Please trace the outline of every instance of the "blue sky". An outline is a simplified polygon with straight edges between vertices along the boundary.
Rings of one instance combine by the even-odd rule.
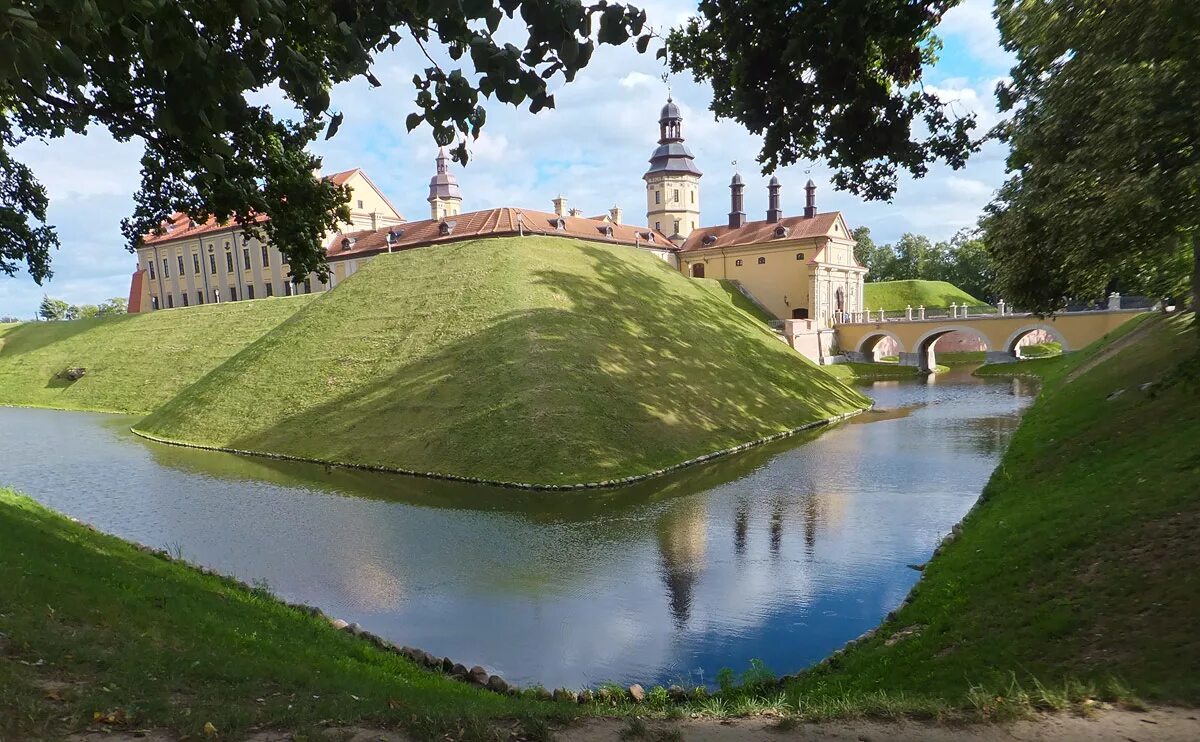
[[[556,91],[557,109],[533,115],[492,102],[483,136],[471,145],[473,160],[467,168],[454,167],[464,195],[464,210],[506,205],[549,210],[551,199],[560,194],[590,215],[620,204],[628,223],[645,223],[643,174],[657,138],[657,116],[666,94],[654,54],[639,55],[631,48],[602,47],[575,82]],[[141,150],[136,142],[117,143],[102,130],[51,142],[26,141],[16,152],[46,186],[51,199],[50,220],[58,229],[62,247],[54,256],[54,278],[39,288],[26,274],[0,279],[0,316],[32,317],[44,293],[75,303],[95,303],[127,294],[134,258],[125,250],[119,221],[133,210],[132,196],[138,186]],[[428,64],[415,49],[400,48],[379,58],[375,71],[384,86],[373,90],[361,79],[337,87],[332,97],[332,107],[345,113],[345,122],[335,139],[316,145],[327,173],[361,166],[409,220],[428,217],[426,198],[435,150],[427,127],[408,133],[403,120],[413,109],[412,73]],[[818,185],[818,209],[841,209],[852,226],[867,225],[878,241],[893,241],[906,231],[944,239],[973,224],[1003,178],[1004,149],[992,143],[960,171],[935,167],[923,180],[904,180],[892,203],[868,203],[828,187],[829,170],[817,162],[779,170],[785,213],[802,209],[802,184],[811,177]],[[670,83],[684,114],[684,135],[703,173],[701,194],[702,224],[721,223],[728,209],[728,184],[735,160],[747,182],[746,209],[753,219],[766,210],[766,181],[754,163],[761,142],[731,121],[716,122],[708,109],[712,91],[678,75]],[[1000,47],[989,0],[967,0],[949,13],[939,32],[945,44],[939,64],[926,73],[926,87],[979,116],[982,131],[996,121],[993,89],[1007,73],[1011,60]],[[636,3],[646,8],[653,26],[675,25],[695,11],[694,1],[658,0]]]

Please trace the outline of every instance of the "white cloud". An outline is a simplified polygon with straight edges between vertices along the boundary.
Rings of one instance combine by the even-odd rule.
[[[960,36],[975,59],[983,64],[1010,66],[1014,57],[1001,47],[999,32],[995,20],[992,15],[993,0],[964,0],[966,1],[948,11],[937,31],[938,35],[943,37]]]
[[[646,87],[653,86],[657,81],[656,79],[647,74],[635,71],[628,74],[620,80],[620,85],[625,88]]]

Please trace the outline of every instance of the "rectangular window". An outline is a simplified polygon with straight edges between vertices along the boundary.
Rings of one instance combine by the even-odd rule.
[[[265,294],[268,298],[273,296],[273,284],[269,282],[265,286]]]
[[[197,305],[204,305],[204,293],[201,291],[197,291]]]
[[[150,259],[147,264],[149,271],[149,276],[151,280],[156,280],[155,269],[155,265],[153,259]]]
[[[182,278],[185,274],[184,259],[182,255],[178,255],[177,258],[178,271],[179,271],[178,275]]]
[[[189,297],[185,292],[181,293],[182,305],[185,307],[189,306]]]
[[[661,202],[661,192],[657,191],[655,191],[655,204],[660,204]]]
[[[229,301],[236,301],[237,299],[236,286],[229,286]]]
[[[243,270],[250,270],[250,253],[248,248],[243,248],[243,262],[242,264]]]
[[[163,278],[169,278],[169,263],[167,258],[162,258],[162,272]]]
[[[695,191],[691,191],[691,204],[695,204],[696,195]]]
[[[169,293],[166,297],[167,301],[167,307],[169,308],[173,308],[173,295]]]
[[[678,203],[680,200],[680,191],[677,189],[675,189],[673,194],[674,198],[674,202]]]
[[[215,259],[215,255],[210,253],[208,257],[209,258],[210,272],[211,274],[215,275],[217,271]]]
[[[152,309],[156,310],[159,309],[159,301],[157,296],[151,296],[151,303]]]
[[[248,300],[252,300],[255,298],[254,285],[252,284],[247,284],[246,291],[246,297]]]
[[[269,267],[269,253],[268,248],[265,244],[261,246],[261,251],[262,267]]]
[[[231,273],[234,271],[233,262],[233,257],[231,252],[227,250],[225,254],[226,260],[227,269],[227,273]]]
[[[192,253],[194,272],[195,275],[199,275],[201,271],[200,264],[199,253]]]
[[[655,222],[655,230],[657,231],[661,231],[661,223],[659,222]]]
[[[364,208],[364,204],[363,200],[357,200],[357,208],[361,210],[362,209]]]

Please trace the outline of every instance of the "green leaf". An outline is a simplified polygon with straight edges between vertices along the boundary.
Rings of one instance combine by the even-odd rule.
[[[406,119],[406,128],[409,133],[420,125],[424,119],[419,113],[410,113]]]

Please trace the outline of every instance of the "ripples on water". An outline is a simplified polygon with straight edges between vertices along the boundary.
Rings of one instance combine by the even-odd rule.
[[[1033,390],[1023,381],[986,382],[959,371],[925,382],[878,382],[865,388],[883,409],[912,408],[869,424],[852,424],[760,448],[673,476],[605,493],[529,493],[189,450],[148,443],[127,433],[130,418],[0,407],[0,479],[55,509],[137,542],[180,550],[187,559],[248,581],[265,581],[282,597],[315,605],[395,641],[490,669],[517,683],[576,687],[606,682],[713,683],[720,667],[744,669],[757,657],[778,673],[797,671],[872,627],[902,600],[919,575],[905,565],[925,561],[943,534],[968,511],[990,474]]]

